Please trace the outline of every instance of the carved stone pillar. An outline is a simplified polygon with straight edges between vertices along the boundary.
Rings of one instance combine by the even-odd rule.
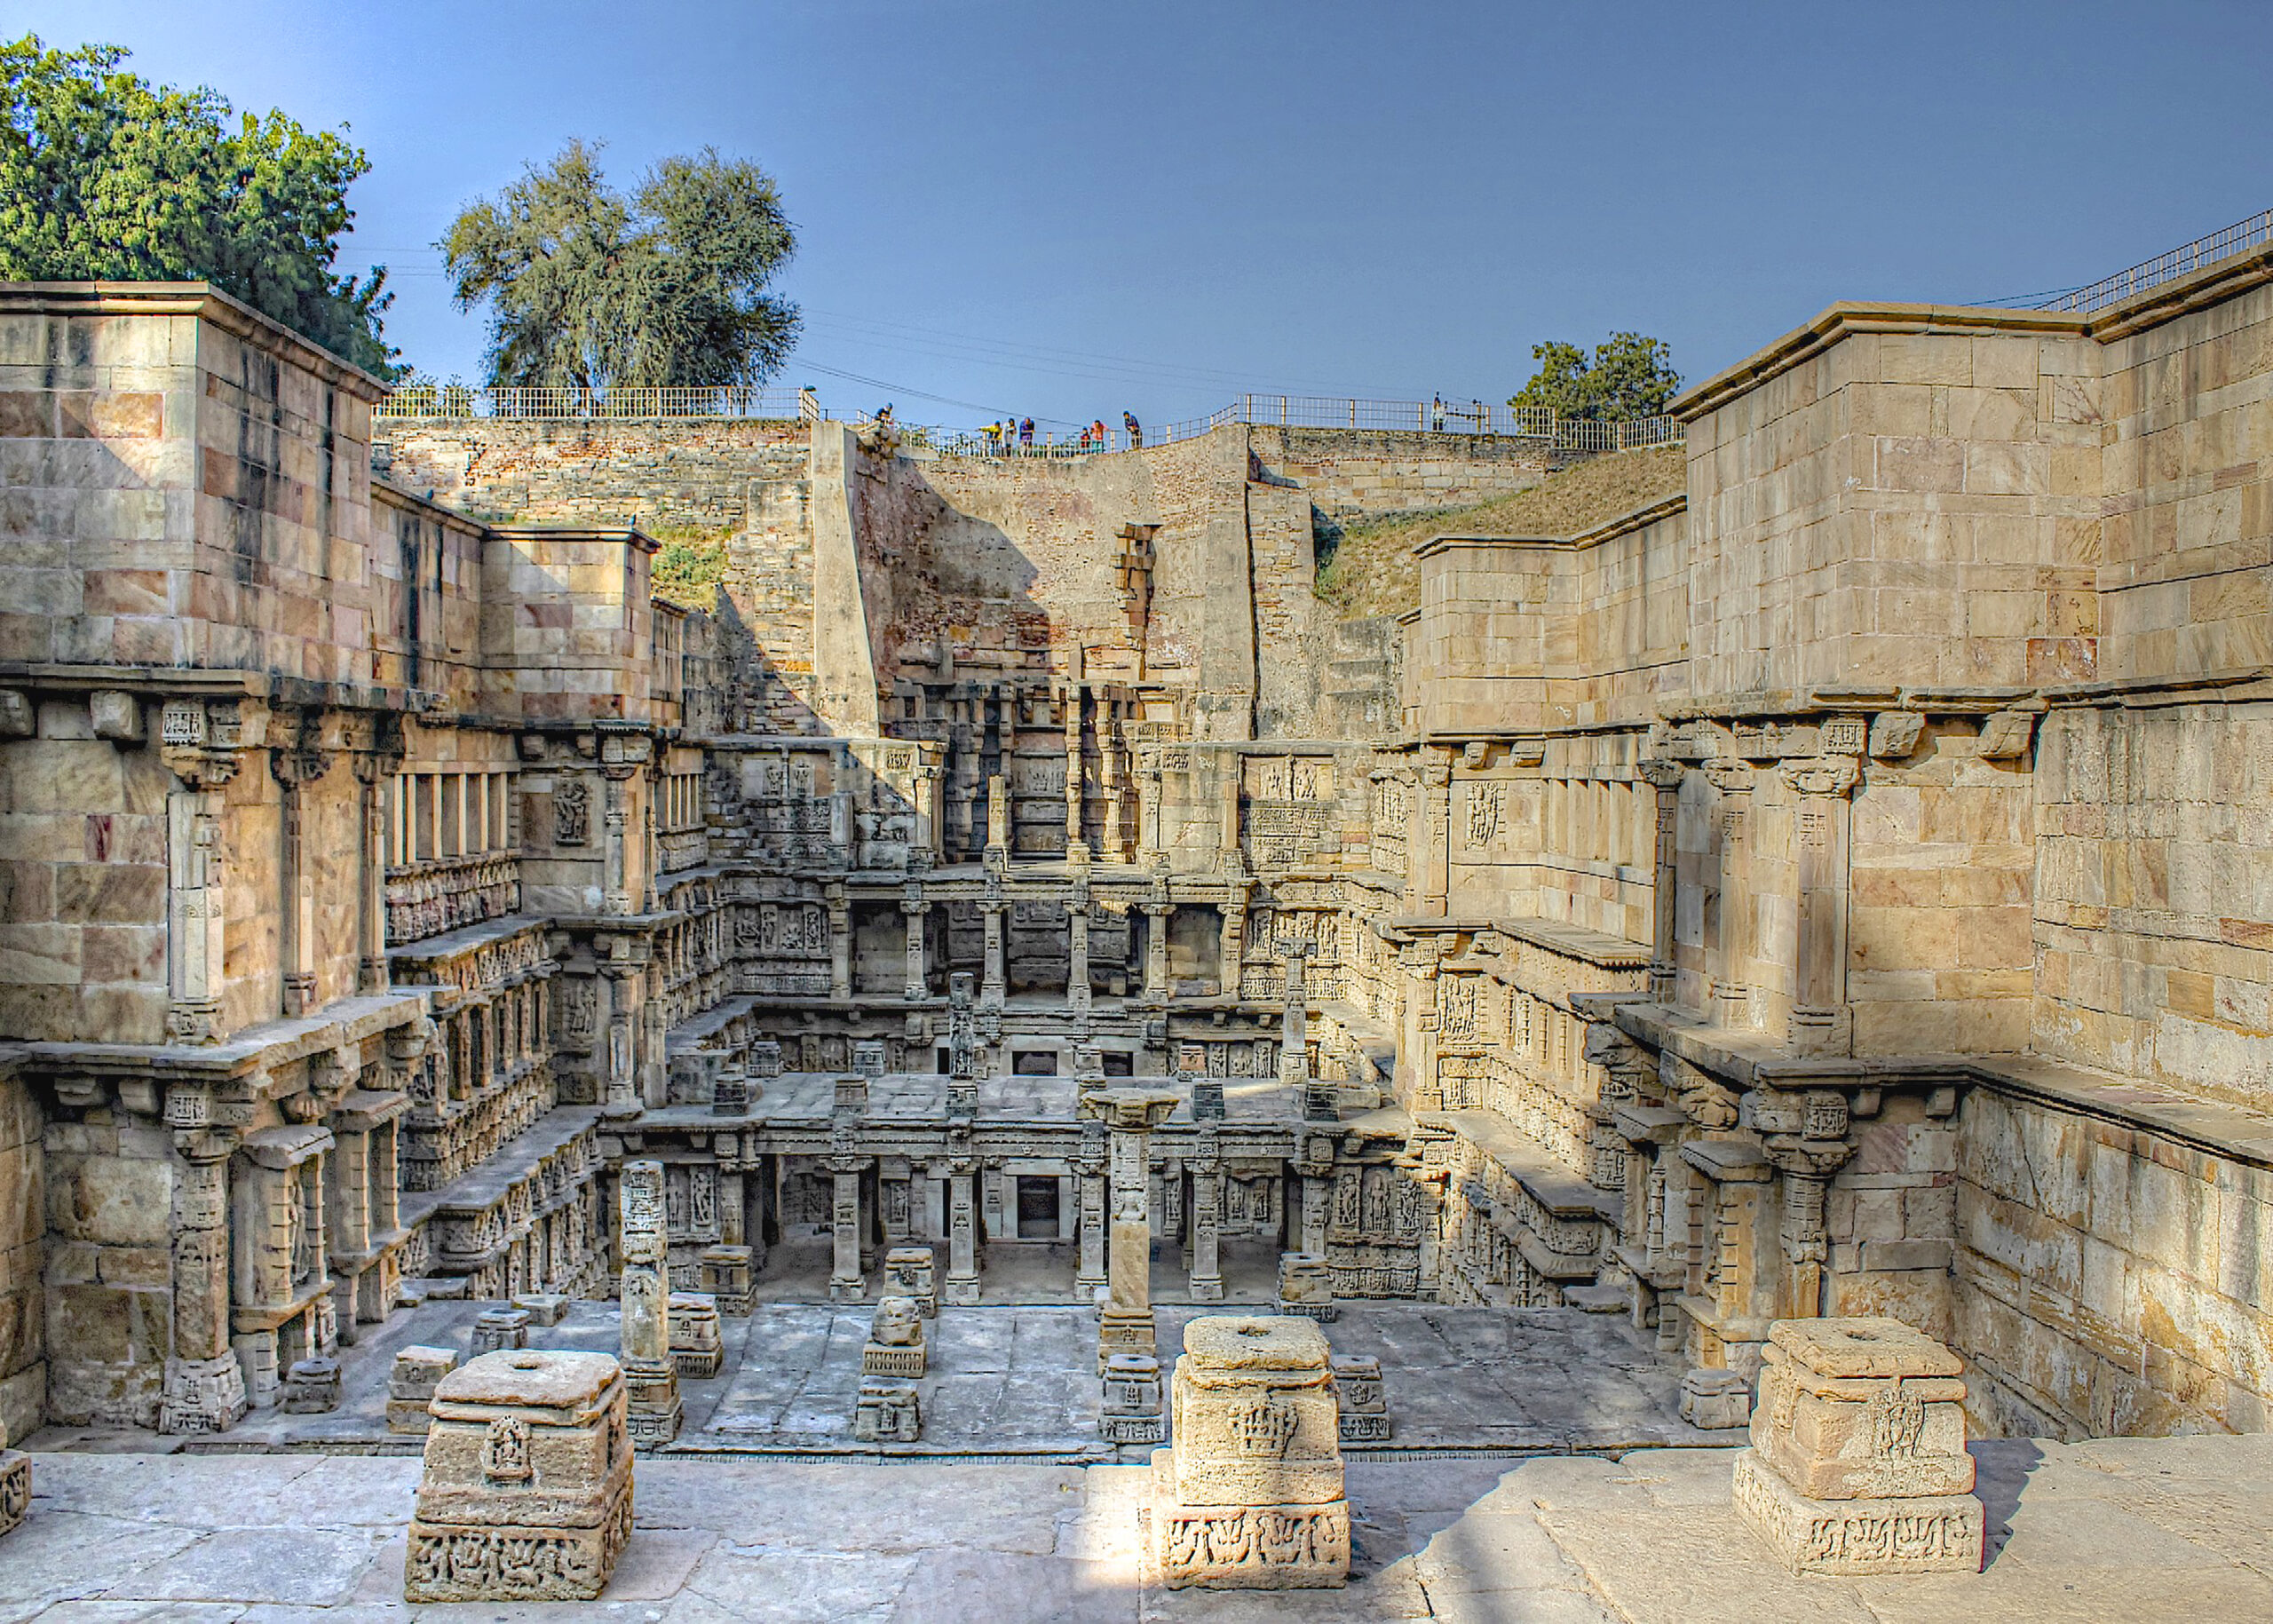
[[[636,765],[611,764],[604,767],[605,796],[603,863],[604,910],[610,915],[628,915],[633,912],[634,901],[631,888],[631,779],[638,770]]]
[[[627,962],[606,961],[599,965],[602,983],[606,990],[608,1001],[606,1064],[603,1111],[609,1117],[634,1116],[642,1109],[637,1059],[636,1030],[632,1008],[632,985],[641,975],[640,966]]]
[[[1069,1010],[1077,1015],[1087,1015],[1092,1008],[1089,956],[1090,907],[1087,884],[1078,885],[1068,903],[1069,951],[1069,969],[1067,995]]]
[[[1085,707],[1083,686],[1077,684],[1067,688],[1063,702],[1065,760],[1065,834],[1067,861],[1078,867],[1087,865],[1092,856],[1084,829],[1082,713]]]
[[[980,1008],[1000,1010],[1005,1003],[1007,993],[1005,968],[1005,915],[1010,904],[998,895],[990,893],[982,905],[984,936],[984,962],[979,997]]]
[[[1101,1120],[1082,1122],[1081,1156],[1078,1163],[1079,1197],[1079,1258],[1075,1285],[1078,1291],[1092,1292],[1110,1282],[1106,1266],[1107,1211],[1107,1184],[1105,1170],[1105,1128]]]
[[[1005,777],[996,774],[989,778],[987,785],[987,832],[982,861],[992,870],[999,872],[1008,864],[1011,836],[1010,799]],[[1010,747],[1006,731],[1003,759],[1008,762]]]
[[[1711,987],[1716,1023],[1730,1029],[1743,1029],[1754,1024],[1754,1002],[1749,980],[1754,953],[1757,904],[1753,891],[1751,811],[1754,770],[1740,761],[1714,761],[1703,769],[1722,796],[1717,826],[1721,876],[1718,919],[1718,969]]]
[[[315,1007],[313,887],[303,844],[303,787],[321,778],[330,763],[324,752],[297,748],[272,751],[269,757],[272,773],[281,790],[278,886],[280,899],[278,954],[281,982],[281,1011],[287,1019],[305,1016]]]
[[[178,1085],[167,1098],[166,1119],[175,1128],[176,1170],[170,1248],[172,1283],[172,1351],[165,1361],[158,1430],[169,1435],[226,1431],[245,1415],[249,1403],[241,1363],[229,1343],[228,1164],[236,1143],[234,1134],[205,1126],[212,1110],[210,1093]]]
[[[915,781],[915,834],[911,849],[910,866],[921,869],[935,866],[943,857],[942,803],[942,783],[944,769],[940,746],[928,743],[919,744]]]
[[[825,892],[829,932],[831,992],[832,1000],[845,1001],[851,997],[852,947],[850,905],[842,883],[830,883]]]
[[[226,878],[222,860],[223,788],[237,771],[234,755],[199,749],[167,749],[162,755],[184,785],[168,795],[169,915],[169,1002],[166,1018],[168,1036],[178,1043],[208,1044],[219,1041],[226,952]],[[194,708],[199,740],[204,738],[205,712]],[[178,706],[166,707],[166,724],[171,729]]]
[[[1437,1063],[1438,1017],[1437,1001],[1441,955],[1437,938],[1426,937],[1406,942],[1399,951],[1398,963],[1407,976],[1407,1013],[1412,1042],[1400,1046],[1400,1052],[1412,1054],[1409,1081],[1410,1105],[1416,1110],[1443,1109],[1443,1092]]]
[[[1421,877],[1420,912],[1431,916],[1445,917],[1448,908],[1450,832],[1451,828],[1451,764],[1448,753],[1438,751],[1421,766],[1420,774],[1426,835],[1418,867]]]
[[[1195,1302],[1221,1302],[1225,1289],[1221,1270],[1219,1240],[1224,1203],[1223,1173],[1213,1127],[1202,1127],[1200,1150],[1187,1161],[1192,1178],[1189,1290]]]
[[[396,756],[364,752],[352,757],[358,784],[360,852],[358,892],[358,992],[367,994],[386,991],[389,985],[386,939],[385,867],[386,862],[385,790],[400,762]]]
[[[1245,928],[1249,886],[1242,883],[1228,886],[1223,911],[1218,976],[1223,996],[1237,998],[1242,991]]]
[[[621,1273],[619,1295],[621,1359],[629,1396],[627,1430],[633,1441],[652,1446],[674,1439],[681,1426],[682,1406],[669,1343],[668,1254],[662,1165],[656,1161],[640,1161],[623,1163],[620,1181]]]
[[[903,899],[900,905],[906,922],[906,998],[909,1002],[925,1000],[929,994],[926,975],[926,919],[931,905],[917,894]]]
[[[1661,1005],[1674,1002],[1676,973],[1675,940],[1678,876],[1677,837],[1679,790],[1686,771],[1683,763],[1668,760],[1645,760],[1639,764],[1638,772],[1655,792],[1652,958],[1649,970],[1651,998]]]
[[[976,1248],[976,1216],[972,1166],[967,1162],[960,1164],[949,1174],[947,1225],[949,1247],[949,1265],[945,1285],[945,1299],[949,1304],[962,1306],[974,1305],[980,1301],[980,1282]]]
[[[1172,1090],[1123,1087],[1096,1091],[1091,1097],[1110,1131],[1111,1216],[1108,1268],[1110,1299],[1101,1316],[1098,1369],[1101,1375],[1113,1354],[1153,1354],[1156,1351],[1154,1317],[1150,1300],[1151,1226],[1149,1222],[1150,1133],[1173,1112],[1179,1097]]]
[[[1826,1200],[1828,1179],[1849,1157],[1852,1148],[1840,1141],[1826,1144],[1770,1140],[1768,1151],[1770,1160],[1783,1178],[1783,1200],[1778,1235],[1783,1266],[1776,1284],[1776,1319],[1816,1318],[1824,1313],[1823,1277],[1829,1249],[1826,1224]]]
[[[1148,902],[1141,905],[1146,925],[1143,992],[1146,1002],[1165,1003],[1169,994],[1168,955],[1169,923],[1175,908],[1168,902]]]
[[[1284,966],[1284,992],[1279,1079],[1281,1085],[1298,1092],[1308,1085],[1310,1075],[1307,1043],[1307,1001],[1305,967],[1307,958],[1315,949],[1307,939],[1294,939],[1281,941],[1279,945]]]
[[[1781,772],[1797,796],[1794,833],[1797,860],[1797,924],[1789,1042],[1797,1053],[1809,1056],[1845,1055],[1852,1048],[1852,1013],[1846,998],[1848,914],[1848,854],[1851,804],[1849,797],[1860,774],[1852,757],[1837,756],[1785,764]]]
[[[1155,861],[1162,856],[1162,770],[1156,765],[1147,764],[1138,772],[1140,801],[1138,810],[1139,861]]]
[[[857,1303],[865,1297],[865,1281],[861,1270],[862,1216],[860,1197],[861,1172],[870,1164],[865,1158],[829,1157],[825,1163],[833,1176],[832,1235],[832,1269],[828,1291],[831,1302]]]
[[[720,1245],[744,1246],[747,1224],[745,1174],[738,1170],[727,1170],[722,1168],[719,1177]]]

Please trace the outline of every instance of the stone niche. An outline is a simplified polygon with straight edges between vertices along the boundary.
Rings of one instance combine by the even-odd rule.
[[[1974,1493],[1975,1463],[1966,1448],[1961,1361],[1943,1345],[1897,1320],[1860,1318],[1776,1321],[1771,1327],[1749,1428],[1752,1445],[1735,1456],[1734,1500],[1740,1513],[1794,1573],[1849,1575],[1979,1571],[1984,1551],[1984,1510]]]
[[[630,1533],[632,1519],[632,1451],[626,1425],[626,1389],[617,1359],[605,1354],[524,1351],[485,1354],[445,1376],[436,1390],[406,1561],[404,1597],[410,1602],[591,1600],[601,1595]]]
[[[1340,1587],[1348,1580],[1350,1532],[1339,1442],[1338,1407],[1327,1339],[1314,1322],[1299,1317],[1199,1318],[1188,1323],[1172,1383],[1170,1447],[1154,1453],[1153,1550],[1163,1580],[1171,1588],[1275,1588]]]

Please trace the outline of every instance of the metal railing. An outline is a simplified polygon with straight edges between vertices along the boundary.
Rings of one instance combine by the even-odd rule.
[[[1661,416],[1615,424],[1560,417],[1549,409],[1469,402],[1372,400],[1353,399],[1248,394],[1204,417],[1147,427],[1134,438],[1123,428],[1106,427],[1102,433],[1037,430],[1031,442],[967,431],[931,430],[924,443],[947,456],[1065,457],[1162,445],[1198,438],[1228,424],[1409,432],[1523,439],[1561,449],[1607,452],[1683,443],[1686,428],[1681,419]]]
[[[2201,238],[2092,284],[2055,295],[2000,302],[2015,305],[2086,314],[2107,308],[2235,254],[2273,242],[2273,209],[2249,217],[2221,231]]]
[[[820,416],[818,400],[810,391],[733,387],[567,388],[484,387],[415,380],[395,387],[378,405],[376,416],[386,418],[578,420],[709,417],[796,420]]]
[[[1134,434],[1121,425],[1097,432],[1039,428],[1029,441],[974,431],[906,423],[895,424],[902,443],[954,456],[1065,457],[1188,441],[1230,424],[1406,432],[1521,439],[1563,449],[1604,452],[1680,443],[1685,433],[1681,421],[1664,416],[1614,424],[1560,417],[1550,410],[1471,401],[1399,401],[1248,393],[1205,416],[1144,427]],[[397,386],[378,404],[377,416],[384,419],[627,420],[709,417],[817,421],[825,414],[812,390],[738,388],[616,388],[608,390],[489,387],[416,380]],[[872,428],[873,417],[856,412],[849,420],[856,428]]]

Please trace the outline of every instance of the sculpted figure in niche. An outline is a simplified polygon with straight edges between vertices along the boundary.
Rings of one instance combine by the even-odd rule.
[[[571,777],[561,780],[553,795],[554,834],[556,844],[578,845],[588,843],[590,828],[589,788],[582,779]]]

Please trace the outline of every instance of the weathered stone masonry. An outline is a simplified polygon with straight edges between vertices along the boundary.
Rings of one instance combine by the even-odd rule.
[[[2266,607],[2269,262],[2245,255],[2097,316],[1847,305],[1690,393],[1687,491],[1576,538],[1441,537],[1421,548],[1422,607],[1402,622],[1332,625],[1308,593],[1310,514],[1476,500],[1541,475],[1545,460],[1451,438],[1239,429],[1136,454],[998,461],[903,456],[838,424],[392,424],[371,477],[373,383],[202,287],[79,286],[0,289],[0,1417],[217,1430],[278,1398],[282,1374],[424,1295],[615,1290],[616,1168],[653,1162],[669,1290],[765,1279],[844,1297],[875,1286],[891,1248],[932,1245],[947,1302],[986,1302],[990,1255],[1064,1243],[1070,1298],[1104,1284],[1112,1218],[1143,1226],[1203,1299],[1234,1260],[1318,1255],[1339,1295],[1622,1311],[1706,1374],[1752,1375],[1773,1319],[1886,1313],[1960,1349],[1976,1428],[2056,1434],[2264,1425],[2268,922]],[[638,521],[727,528],[733,567],[714,618],[654,603]],[[1114,1175],[1100,1091],[1124,1081],[1176,1101]]]

